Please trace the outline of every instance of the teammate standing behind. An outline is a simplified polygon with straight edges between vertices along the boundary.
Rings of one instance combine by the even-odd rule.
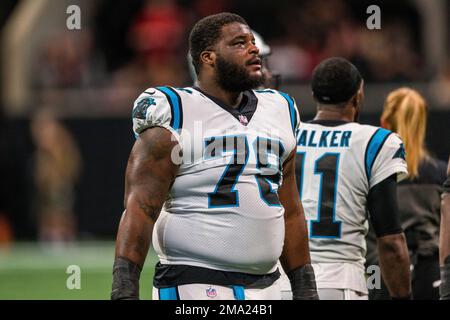
[[[446,163],[431,156],[425,146],[425,141],[427,117],[427,107],[424,98],[415,90],[408,88],[400,88],[390,93],[386,99],[381,117],[381,127],[397,132],[404,142],[409,176],[399,184],[397,189],[401,225],[405,233],[412,266],[412,287],[414,299],[423,300],[437,300],[439,296],[439,290],[438,286],[440,277],[439,262],[439,222],[442,187],[446,176]],[[384,299],[389,298],[383,285],[381,290],[374,289],[371,293],[371,299]],[[372,238],[368,236],[368,243],[371,244]],[[376,264],[375,260],[370,262]],[[369,244],[368,249],[372,249]]]
[[[402,141],[396,134],[382,128],[356,123],[363,100],[363,81],[359,72],[350,62],[341,58],[330,58],[319,64],[314,71],[311,84],[313,95],[317,103],[317,112],[314,120],[301,124],[297,137],[297,161],[296,166],[297,182],[309,229],[311,258],[315,272],[318,291],[320,299],[342,300],[367,299],[368,292],[366,283],[364,266],[366,249],[365,236],[368,229],[368,216],[374,226],[377,236],[381,262],[381,270],[393,297],[407,300],[411,295],[410,284],[409,259],[405,238],[399,223],[396,192],[398,176],[405,176],[407,172]]]
[[[444,184],[441,205],[441,218],[440,241],[440,268],[441,278],[440,295],[441,299],[446,300],[450,300],[450,158],[449,160],[447,170],[447,178]]]
[[[295,299],[317,299],[313,268],[310,264],[306,225],[295,183],[295,131],[300,120],[294,101],[287,95],[273,90],[253,91],[264,82],[261,63],[251,30],[243,18],[234,14],[224,13],[203,18],[193,28],[190,35],[190,51],[198,79],[197,86],[185,88],[158,87],[146,90],[136,101],[133,111],[133,128],[137,136],[126,171],[125,210],[119,226],[113,275],[112,299],[135,299],[139,297],[139,279],[153,232],[153,245],[160,260],[155,269],[153,299],[280,299],[280,293],[277,281],[279,274],[276,264],[279,257],[290,278]],[[182,153],[181,163],[175,162],[173,156]]]

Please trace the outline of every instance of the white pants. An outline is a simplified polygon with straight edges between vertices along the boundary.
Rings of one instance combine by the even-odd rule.
[[[356,267],[350,264],[340,263],[334,264],[312,264],[315,274],[319,298],[321,300],[368,300],[368,294],[363,291],[367,291],[363,273]],[[292,300],[292,294],[290,282],[283,270],[280,263],[279,265],[279,269],[281,273],[280,282],[282,300]],[[351,287],[358,290],[349,289],[344,287]]]
[[[349,289],[331,289],[327,288],[327,289],[323,288],[325,289],[318,289],[318,293],[320,301],[321,300],[368,300],[368,295],[364,293],[359,292]]]
[[[339,289],[321,288],[317,288],[320,301],[321,300],[368,300],[368,295],[364,293],[359,292],[349,289]],[[286,289],[281,291],[282,300],[292,300],[292,291]]]
[[[250,289],[239,286],[223,286],[204,284],[193,284],[181,285],[176,287],[160,289],[153,287],[153,293],[152,291],[153,300],[281,300],[281,292],[278,279],[275,283],[268,287],[263,289]]]

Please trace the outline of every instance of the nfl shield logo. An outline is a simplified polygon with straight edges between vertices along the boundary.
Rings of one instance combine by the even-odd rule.
[[[217,292],[216,289],[215,289],[211,287],[210,287],[206,289],[206,293],[209,298],[215,298],[217,296]]]
[[[239,120],[241,124],[246,125],[248,124],[248,120],[246,116],[244,115],[239,115]]]

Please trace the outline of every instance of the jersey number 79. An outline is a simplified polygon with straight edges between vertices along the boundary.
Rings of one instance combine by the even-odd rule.
[[[212,157],[221,157],[223,153],[232,152],[232,157],[229,163],[226,167],[213,192],[208,193],[208,208],[239,207],[239,195],[235,187],[248,162],[250,150],[247,137],[243,135],[234,135],[232,136],[226,136],[212,137],[205,139],[205,153],[207,158]],[[281,178],[281,167],[280,158],[284,152],[284,147],[280,141],[260,137],[256,137],[251,149],[256,153],[256,167],[261,173],[254,175],[258,185],[261,199],[269,206],[281,206],[278,196],[277,191],[272,188],[272,185],[280,186]],[[269,160],[269,155],[272,160]]]

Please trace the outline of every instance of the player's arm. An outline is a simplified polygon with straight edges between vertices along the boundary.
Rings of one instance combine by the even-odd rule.
[[[380,265],[383,278],[393,299],[407,299],[411,298],[410,262],[406,240],[400,224],[397,202],[397,183],[396,174],[394,174],[372,187],[369,193],[368,204],[371,220],[377,239]]]
[[[303,208],[298,193],[295,177],[295,162],[296,150],[294,149],[285,162],[283,168],[283,183],[279,190],[279,199],[285,210],[285,240],[283,250],[280,261],[291,283],[294,300],[303,299],[318,299],[317,289],[316,287],[314,271],[311,265],[309,248],[308,235]]]
[[[160,127],[154,127],[141,132],[131,152],[126,171],[125,194],[125,210],[120,222],[117,236],[113,272],[112,299],[139,299],[139,278],[149,248],[153,228],[169,190],[177,174],[178,166],[174,164],[171,158],[171,152],[178,142],[172,140],[170,131]]]
[[[450,158],[449,161],[447,171],[447,179],[444,184],[444,188],[442,196],[441,205],[440,245],[440,254],[441,276],[441,282],[440,293],[441,299],[450,300]]]

